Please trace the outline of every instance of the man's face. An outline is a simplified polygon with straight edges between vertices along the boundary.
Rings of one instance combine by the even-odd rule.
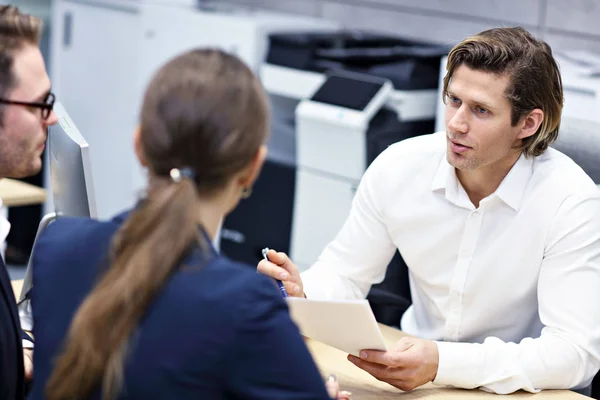
[[[514,162],[517,149],[521,142],[520,135],[522,123],[518,123],[515,127],[511,126],[511,104],[505,94],[510,81],[508,76],[494,74],[472,69],[464,65],[460,65],[454,72],[449,84],[445,118],[447,135],[447,161],[459,171],[472,171],[486,167],[492,168],[510,163],[506,160]]]
[[[42,117],[42,110],[38,108],[16,105],[3,105],[4,111],[2,123],[0,127],[0,177],[11,177],[18,178],[34,175],[40,171],[42,163],[41,156],[45,147],[48,126],[57,123],[57,118],[53,111],[45,121]],[[7,100],[30,102],[43,102],[50,91],[51,86],[42,55],[38,47],[28,44],[14,54],[13,72],[15,77],[15,86],[4,95]]]

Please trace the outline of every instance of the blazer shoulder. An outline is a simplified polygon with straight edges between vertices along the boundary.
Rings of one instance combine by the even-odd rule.
[[[72,247],[73,243],[84,243],[92,238],[95,240],[94,246],[98,246],[96,241],[102,238],[109,240],[126,220],[131,211],[128,210],[119,214],[108,220],[103,220],[81,217],[75,217],[61,216],[47,226],[41,233],[36,242],[36,244],[44,245],[49,242],[56,246],[62,246]]]
[[[263,324],[265,320],[273,319],[288,318],[288,307],[279,290],[275,281],[270,278],[256,272],[256,268],[224,258],[224,261],[231,270],[235,272],[237,278],[231,280],[230,294],[229,298],[234,299],[236,306],[232,306],[231,309],[236,309],[239,314],[237,318],[238,328],[246,329],[250,326],[255,326]]]
[[[94,219],[79,217],[61,217],[48,225],[41,233],[38,239],[39,242],[52,241],[59,243],[66,239],[82,241],[88,235],[99,235],[109,233],[114,234],[120,225],[112,221],[99,221]]]
[[[184,286],[190,286],[188,296],[193,298],[195,293],[204,299],[203,292],[197,290],[199,284],[211,293],[221,298],[224,305],[231,302],[235,304],[234,309],[239,309],[239,305],[266,301],[286,304],[280,294],[275,281],[261,274],[257,273],[256,268],[250,265],[232,260],[222,255],[217,255],[204,266],[198,269],[193,268],[196,260],[193,256],[183,263],[179,276],[181,280],[178,284]],[[198,273],[192,278],[185,270],[192,266],[191,270]]]
[[[121,225],[112,221],[100,221],[88,218],[70,217],[62,217],[53,222],[42,231],[36,241],[32,254],[32,261],[34,276],[38,275],[55,274],[62,270],[70,275],[78,265],[87,265],[98,262],[107,257],[111,239]]]

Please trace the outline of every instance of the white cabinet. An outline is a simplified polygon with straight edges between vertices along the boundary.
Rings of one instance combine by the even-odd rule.
[[[54,10],[54,25],[51,58],[53,87],[59,100],[64,104],[79,129],[89,143],[94,183],[96,190],[98,213],[101,218],[109,216],[125,208],[133,199],[131,166],[135,159],[132,149],[132,133],[136,123],[136,115],[132,107],[137,101],[139,96],[134,89],[136,84],[136,39],[140,18],[139,10],[132,7],[93,6],[74,2],[57,1]]]
[[[334,239],[348,217],[358,181],[341,179],[335,176],[326,174],[299,166],[296,175],[296,187],[302,190],[296,190],[294,206],[293,224],[290,256],[302,271],[314,263],[326,245]]]

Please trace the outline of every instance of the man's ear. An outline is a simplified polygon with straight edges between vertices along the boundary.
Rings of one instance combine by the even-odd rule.
[[[135,128],[133,135],[135,153],[140,163],[143,167],[148,167],[148,164],[145,155],[143,151],[143,147],[141,141],[141,129],[139,125]]]
[[[238,181],[239,185],[243,188],[250,188],[255,182],[259,175],[267,155],[268,149],[266,145],[262,145],[258,150],[248,166],[241,175]]]
[[[537,132],[544,118],[544,112],[540,109],[534,109],[527,115],[523,117],[521,122],[522,126],[520,131],[516,138],[520,139],[524,139],[533,135]]]

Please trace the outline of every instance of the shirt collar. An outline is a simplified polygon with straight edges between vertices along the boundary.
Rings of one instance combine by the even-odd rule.
[[[528,184],[533,172],[533,158],[529,158],[522,154],[513,166],[496,191],[490,197],[496,196],[515,211],[519,210]],[[453,203],[466,208],[473,208],[472,204],[466,195],[456,176],[455,169],[448,162],[445,153],[444,153],[432,182],[431,189],[433,192],[444,190],[446,198]]]
[[[4,213],[0,213],[0,244],[4,244],[9,233],[11,225],[10,223],[3,214]],[[0,199],[0,210],[3,206],[3,202],[1,198]]]
[[[446,189],[452,185],[452,174],[455,180],[455,173],[454,168],[448,163],[445,152],[440,162],[437,170],[434,176],[432,183],[431,190],[434,191],[438,191],[442,189]]]
[[[523,153],[503,180],[495,193],[502,201],[516,211],[519,211],[529,182],[533,173],[533,165],[534,161],[533,157],[527,157]]]
[[[441,160],[433,180],[431,189],[435,192],[438,191],[443,191],[447,200],[456,205],[462,208],[470,209],[474,209],[474,206],[457,178],[454,167],[449,164],[447,159],[445,151]]]

